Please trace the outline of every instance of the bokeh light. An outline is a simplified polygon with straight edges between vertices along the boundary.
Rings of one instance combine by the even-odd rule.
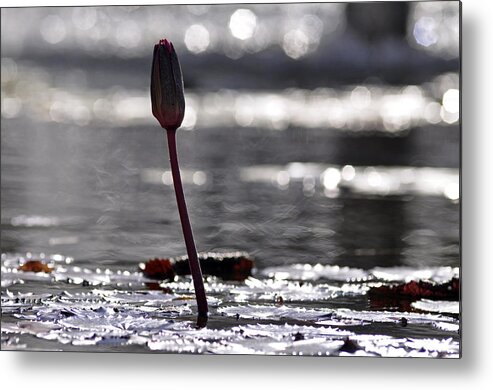
[[[56,44],[64,40],[66,35],[66,29],[64,20],[58,15],[48,15],[42,22],[40,28],[40,32],[42,37],[47,43],[52,44]]]
[[[184,41],[186,46],[188,50],[196,54],[206,51],[209,46],[210,42],[210,38],[209,31],[203,25],[199,24],[194,24],[189,27],[186,31]]]
[[[229,23],[229,27],[233,36],[241,40],[245,40],[252,37],[255,31],[257,23],[257,18],[254,12],[248,9],[237,9],[231,16]]]
[[[418,47],[432,54],[443,56],[447,58],[457,58],[459,55],[459,2],[453,1],[446,1],[442,2],[436,1],[428,2],[415,2],[412,6],[411,18],[409,24],[409,41]]]
[[[219,127],[238,126],[248,128],[264,127],[274,130],[284,130],[293,125],[308,130],[313,128],[338,129],[354,132],[374,131],[395,134],[423,124],[448,125],[459,122],[459,77],[455,74],[447,73],[421,85],[411,85],[403,87],[387,86],[377,84],[351,85],[338,88],[319,88],[312,90],[293,88],[281,90],[240,90],[222,89],[216,92],[195,92],[188,88],[186,93],[187,107],[183,124],[183,129],[192,130],[198,125],[202,127]],[[2,61],[2,114],[6,119],[23,115],[36,115],[37,119],[65,123],[74,123],[83,126],[95,123],[111,126],[129,126],[153,123],[148,93],[146,89],[126,89],[122,87],[103,89],[95,89],[87,85],[87,74],[80,70],[60,72],[56,75],[49,75],[43,69],[24,64],[20,65],[12,58],[4,57]]]

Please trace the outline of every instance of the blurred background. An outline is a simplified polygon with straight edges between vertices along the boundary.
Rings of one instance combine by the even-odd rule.
[[[149,88],[153,45],[164,36],[172,41],[180,57],[186,91],[186,116],[177,140],[185,189],[198,251],[247,250],[257,259],[257,266],[296,263],[324,263],[359,267],[459,265],[460,226],[459,1],[436,2],[188,5],[171,6],[3,8],[1,17],[1,252],[62,253],[82,263],[114,266],[185,253],[169,168],[165,134],[151,114]]]

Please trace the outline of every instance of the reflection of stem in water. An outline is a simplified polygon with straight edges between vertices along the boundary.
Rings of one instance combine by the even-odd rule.
[[[170,162],[173,180],[179,213],[184,237],[194,286],[197,301],[199,316],[207,316],[208,308],[201,270],[193,237],[192,229],[188,215],[182,183],[179,168],[176,144],[176,129],[167,129],[168,146]]]

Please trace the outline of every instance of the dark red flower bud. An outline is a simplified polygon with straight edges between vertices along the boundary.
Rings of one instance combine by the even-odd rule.
[[[168,130],[176,130],[181,124],[184,117],[185,109],[184,88],[181,70],[177,55],[172,44],[168,40],[164,39],[155,45],[153,58],[151,78],[151,90],[152,112],[159,122],[162,127]]]

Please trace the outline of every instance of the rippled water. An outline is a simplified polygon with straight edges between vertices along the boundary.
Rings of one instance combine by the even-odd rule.
[[[298,262],[350,265],[365,268],[378,265],[459,265],[459,237],[458,173],[457,169],[419,168],[380,168],[372,165],[357,166],[358,160],[364,160],[364,142],[351,136],[292,130],[284,133],[259,129],[246,131],[236,128],[180,132],[178,139],[185,182],[185,188],[198,247],[202,251],[228,249],[246,250],[255,256],[260,266]],[[2,122],[2,251],[61,252],[86,262],[103,264],[141,261],[154,256],[173,256],[183,254],[184,248],[168,167],[165,134],[156,126],[123,128],[83,128],[50,124],[33,124],[24,118]],[[345,181],[343,166],[327,164],[344,160],[353,163],[354,178]],[[387,150],[387,156],[401,163],[404,158],[399,151]],[[408,155],[420,155],[408,138],[400,141],[409,148]],[[340,149],[349,151],[344,157],[337,156]],[[425,156],[432,165],[436,156]],[[441,146],[430,143],[429,148],[436,147],[438,154]],[[353,171],[346,167],[346,176]],[[305,160],[305,164],[292,163]]]

